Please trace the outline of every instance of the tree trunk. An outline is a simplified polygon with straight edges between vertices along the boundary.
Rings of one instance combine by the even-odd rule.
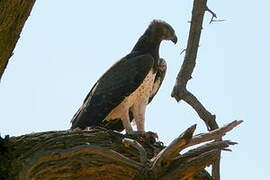
[[[11,180],[44,180],[61,179],[66,180],[70,179],[91,180],[105,179],[118,180],[137,180],[141,179],[150,180],[168,180],[184,180],[190,178],[205,180],[211,178],[209,174],[202,169],[211,164],[217,159],[219,151],[225,149],[229,146],[236,143],[228,141],[214,141],[182,154],[179,153],[186,148],[200,143],[218,139],[243,121],[233,121],[233,122],[219,129],[203,134],[193,136],[196,126],[195,124],[189,128],[166,147],[160,142],[156,142],[151,135],[138,138],[134,140],[129,136],[114,131],[101,128],[94,128],[87,131],[79,130],[55,131],[36,133],[15,137],[0,139],[0,179]]]
[[[18,40],[23,27],[30,13],[35,2],[35,0],[0,0],[0,81],[9,60],[13,53],[13,51]]]

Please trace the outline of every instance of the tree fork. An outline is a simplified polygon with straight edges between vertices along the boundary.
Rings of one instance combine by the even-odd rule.
[[[210,23],[214,21],[213,19],[217,17],[215,13],[207,7],[207,0],[194,0],[192,14],[191,22],[188,40],[187,47],[184,51],[180,53],[185,52],[185,55],[183,63],[177,76],[175,84],[171,94],[172,97],[176,99],[177,102],[183,100],[187,103],[196,111],[200,118],[204,121],[206,126],[209,131],[216,129],[219,127],[216,121],[216,116],[210,113],[196,97],[187,89],[187,85],[188,81],[192,78],[192,74],[196,64],[196,60],[199,46],[200,39],[203,22],[205,12],[208,11],[212,16]],[[212,171],[212,175],[214,180],[220,180],[220,156],[221,152],[220,151],[218,157],[213,165]]]

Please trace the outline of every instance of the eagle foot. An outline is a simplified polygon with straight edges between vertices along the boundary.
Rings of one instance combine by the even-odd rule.
[[[144,143],[150,145],[150,146],[155,145],[160,142],[157,142],[158,138],[158,137],[157,133],[152,132],[150,131],[146,132],[138,131],[134,131],[125,135],[128,136],[126,137],[133,139],[134,139],[140,143]]]

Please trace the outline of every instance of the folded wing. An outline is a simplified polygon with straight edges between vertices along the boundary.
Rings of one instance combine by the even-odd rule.
[[[94,85],[89,93],[86,97],[82,105],[73,117],[71,121],[72,123],[72,129],[78,127],[83,129],[89,126],[98,125],[102,122],[107,115],[128,96],[138,88],[142,82],[153,66],[154,60],[152,56],[148,54],[143,55],[139,55],[135,53],[132,53],[123,58],[113,65]]]

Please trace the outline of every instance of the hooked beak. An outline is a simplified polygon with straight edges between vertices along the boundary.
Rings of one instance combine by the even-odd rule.
[[[177,43],[177,39],[178,40],[176,35],[174,34],[171,38],[170,40],[175,44]]]

